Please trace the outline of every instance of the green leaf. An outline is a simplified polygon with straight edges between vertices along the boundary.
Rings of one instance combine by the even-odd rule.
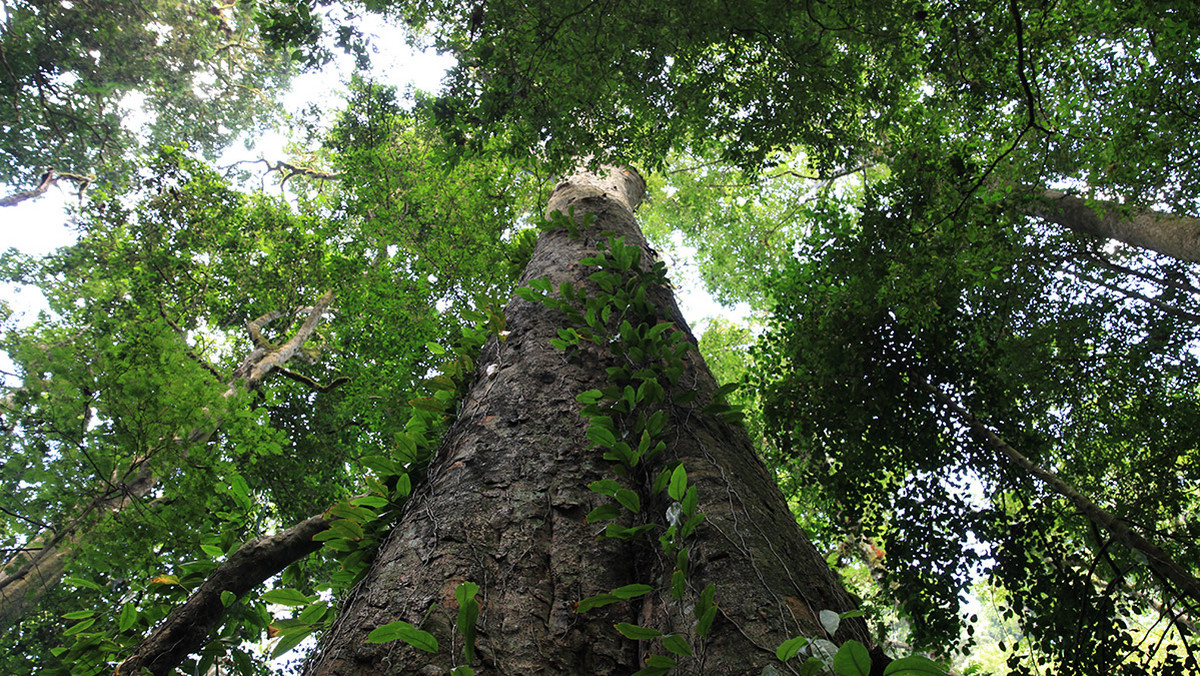
[[[456,589],[455,596],[459,604],[459,609],[456,620],[456,625],[459,632],[464,638],[464,651],[466,662],[474,661],[476,635],[477,630],[476,625],[479,612],[479,606],[474,596],[479,592],[479,586],[471,581],[462,582]]]
[[[435,342],[426,342],[425,347],[433,354],[439,356],[446,354],[446,349],[439,344]]]
[[[863,644],[852,639],[846,641],[838,650],[834,657],[832,666],[836,672],[845,676],[870,676],[871,662],[869,652]]]
[[[798,636],[791,639],[786,640],[777,648],[776,653],[777,658],[784,663],[799,653],[801,649],[808,644],[808,639],[802,636]]]
[[[119,618],[118,625],[119,632],[124,632],[130,629],[136,623],[138,616],[138,611],[132,603],[125,603],[122,608]]]
[[[62,632],[63,636],[71,636],[79,633],[91,627],[96,622],[96,618],[89,618],[81,621],[73,625]]]
[[[601,391],[597,389],[592,389],[583,392],[576,396],[576,400],[581,403],[588,404],[597,403],[603,399],[603,395]]]
[[[407,498],[411,493],[412,488],[411,479],[408,473],[404,473],[399,475],[396,482],[396,486],[393,492],[396,497],[400,499]],[[359,501],[361,505],[367,503]]]
[[[614,625],[617,631],[627,638],[635,640],[648,640],[662,636],[661,632],[655,629],[642,627],[628,623],[621,622]]]
[[[619,517],[621,513],[620,506],[615,504],[609,503],[593,509],[585,518],[585,524],[597,523],[614,519]]]
[[[435,637],[427,632],[423,631],[404,621],[396,621],[384,625],[372,630],[365,641],[369,643],[382,643],[400,640],[421,650],[432,653],[438,651],[438,643]]]
[[[681,463],[673,472],[670,479],[668,487],[668,495],[674,500],[678,501],[683,499],[687,488],[687,475],[683,465]]]
[[[698,489],[694,486],[689,486],[687,489],[681,502],[681,509],[683,514],[690,517],[695,514],[698,504]]]
[[[610,593],[605,593],[586,598],[580,601],[576,605],[575,613],[583,613],[595,608],[601,607],[624,600]]]
[[[66,613],[61,616],[62,618],[75,620],[88,618],[93,616],[96,613],[92,610],[80,610]]]
[[[641,508],[639,496],[634,491],[627,489],[619,489],[615,495],[615,499],[622,505],[634,513],[639,513]]]
[[[204,544],[200,545],[203,552],[209,556],[215,558],[223,556],[224,552],[221,548],[213,545]]]
[[[102,588],[97,584],[91,581],[76,577],[71,577],[70,576],[63,578],[63,582],[78,587],[86,587],[98,591],[102,591]]]
[[[663,637],[663,646],[672,653],[683,656],[692,656],[693,653],[685,638],[678,634],[673,634]]]
[[[367,495],[355,498],[352,501],[353,506],[359,506],[376,509],[385,507],[389,504],[387,499],[376,495]],[[406,477],[406,475],[402,475],[402,477]]]
[[[266,592],[259,598],[266,603],[281,605],[291,607],[295,607],[307,605],[315,600],[315,597],[309,597],[294,589],[284,588],[282,589],[274,589]]]
[[[329,609],[327,602],[318,601],[303,610],[296,618],[299,622],[310,625],[320,621]]]
[[[623,586],[616,589],[612,590],[611,594],[619,599],[629,599],[639,597],[653,590],[649,585],[636,583]]]
[[[227,590],[223,590],[220,596],[221,602],[224,607],[227,607],[233,604],[237,599],[237,595],[233,592]]]
[[[348,519],[341,519],[330,522],[329,526],[329,530],[341,537],[352,540],[361,540],[365,534],[363,528],[358,522]]]
[[[705,513],[697,513],[687,519],[679,531],[681,539],[687,537],[705,520]]]
[[[684,597],[686,589],[686,578],[684,574],[681,570],[675,570],[672,574],[671,592],[673,597],[678,600],[682,600]]]
[[[715,604],[702,613],[697,623],[697,634],[702,637],[706,637],[708,634],[715,619],[718,608]]]
[[[311,626],[307,628],[298,630],[293,633],[289,632],[280,636],[279,641],[276,645],[271,654],[271,659],[276,659],[294,648],[312,633],[313,629]]]
[[[800,676],[813,676],[825,668],[825,662],[820,659],[820,658],[813,656],[807,658],[800,668]]]
[[[715,391],[713,396],[714,400],[722,398],[735,391],[740,387],[740,383],[728,383],[721,386]]]
[[[936,663],[925,657],[917,655],[912,655],[895,660],[887,665],[884,671],[884,676],[946,676],[947,672]]]
[[[652,494],[656,495],[665,489],[671,476],[672,468],[669,466],[662,469],[656,478],[652,488]]]
[[[590,425],[585,435],[598,446],[605,448],[611,448],[616,442],[615,436],[606,428],[595,425]]]
[[[603,479],[588,483],[589,490],[604,495],[611,496],[615,496],[618,491],[623,489],[620,483],[611,479]]]
[[[234,473],[229,478],[229,487],[233,495],[240,500],[248,500],[250,492],[247,482],[240,474]]]
[[[623,527],[616,524],[610,524],[605,528],[605,537],[627,540],[642,534],[656,527],[656,524],[651,523],[629,528]]]

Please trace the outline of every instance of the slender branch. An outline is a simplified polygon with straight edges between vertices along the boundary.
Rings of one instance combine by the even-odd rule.
[[[1117,285],[1078,271],[1073,270],[1065,266],[1058,266],[1058,269],[1079,279],[1103,287],[1132,299],[1136,299],[1146,303],[1164,312],[1196,324],[1200,324],[1200,314],[1193,313],[1173,306],[1141,293],[1121,287]]]
[[[281,375],[304,385],[317,392],[328,392],[345,383],[350,381],[350,377],[342,376],[336,377],[326,385],[322,385],[313,379],[283,367],[277,367],[277,371]]]
[[[1111,271],[1140,278],[1157,285],[1171,288],[1187,294],[1200,295],[1200,289],[1190,284],[1177,280],[1168,279],[1110,261],[1092,251],[1088,251],[1077,257],[1083,258]]]
[[[910,377],[923,389],[930,393],[937,401],[955,414],[994,450],[1007,457],[1023,469],[1039,479],[1056,493],[1070,502],[1091,521],[1108,532],[1112,539],[1143,555],[1152,571],[1170,582],[1175,589],[1196,602],[1200,602],[1200,581],[1175,561],[1163,550],[1131,529],[1121,520],[1080,493],[1052,472],[1036,464],[1007,443],[968,411],[939,389],[935,387],[914,371],[910,371]]]
[[[12,517],[36,526],[42,529],[50,529],[51,526],[42,521],[21,515],[6,508],[0,506],[0,511]]]
[[[1024,37],[1024,29],[1020,11],[1017,0],[1010,0],[1009,6],[1010,12],[1015,24],[1017,44],[1017,70],[1025,98],[1028,111],[1028,119],[1026,123],[1028,128],[1036,128],[1048,134],[1052,133],[1037,122],[1036,115],[1037,107],[1035,94],[1026,73]]]
[[[263,163],[267,168],[267,173],[278,172],[284,175],[280,182],[282,188],[289,180],[297,176],[301,176],[317,180],[329,181],[340,180],[342,176],[342,172],[327,172],[282,161],[271,162],[264,158],[254,160],[243,160],[236,162],[229,166],[240,164],[254,164]]]

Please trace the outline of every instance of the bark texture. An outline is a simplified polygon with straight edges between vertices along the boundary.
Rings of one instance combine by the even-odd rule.
[[[1152,250],[1181,260],[1200,262],[1200,219],[1145,209],[1131,209],[1117,203],[1087,200],[1057,190],[1045,190],[1041,197],[1030,204],[1029,210],[1034,215],[1080,233],[1105,239],[1112,239],[1137,247]]]
[[[604,526],[584,524],[587,512],[610,501],[585,488],[590,481],[615,477],[598,449],[590,447],[576,394],[605,385],[607,355],[581,350],[568,355],[549,346],[565,319],[558,312],[516,297],[506,309],[508,338],[485,345],[475,383],[429,472],[429,480],[416,492],[361,586],[346,600],[338,620],[307,667],[308,674],[441,674],[462,661],[461,638],[454,633],[456,586],[467,579],[481,586],[476,674],[631,674],[642,667],[646,650],[664,654],[660,646],[625,639],[612,628],[615,622],[629,622],[669,632],[692,633],[691,598],[681,605],[664,590],[675,563],[661,560],[657,542],[596,538]],[[759,461],[745,432],[697,411],[711,399],[716,383],[694,350],[680,384],[700,390],[696,404],[674,408],[668,458],[682,459],[707,519],[691,537],[691,594],[714,582],[720,611],[702,651],[681,663],[678,674],[760,674],[781,642],[798,634],[824,638],[816,618],[821,609],[844,611],[853,606],[821,557],[800,533],[782,495]],[[584,172],[557,186],[547,210],[596,214],[596,223],[578,240],[559,229],[542,235],[523,280],[548,277],[556,289],[563,280],[590,289],[582,257],[594,254],[605,230],[643,248],[645,262],[652,259],[632,214],[644,191],[642,178],[630,170],[614,170],[600,178]],[[399,643],[365,644],[373,628],[402,619],[436,635],[441,647],[435,655]],[[665,587],[663,592],[576,615],[575,602],[633,582]],[[668,288],[650,292],[665,319],[688,331]],[[848,619],[833,639],[869,641],[862,622]],[[649,503],[642,513],[661,524],[666,503]]]

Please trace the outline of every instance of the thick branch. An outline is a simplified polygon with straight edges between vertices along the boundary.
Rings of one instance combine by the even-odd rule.
[[[1200,262],[1200,219],[1146,209],[1134,209],[1112,202],[1088,200],[1056,190],[1046,190],[1028,205],[1029,213],[1045,220],[1084,234],[1105,239],[1112,239],[1137,247],[1154,251],[1180,260]]]
[[[94,179],[94,177],[56,171],[52,167],[43,174],[38,185],[33,189],[17,192],[0,199],[0,207],[10,207],[40,196],[46,192],[52,187],[58,185],[59,179],[65,179],[74,182],[78,187],[78,191],[80,195]]]
[[[223,592],[230,592],[240,597],[295,561],[321,549],[322,543],[313,541],[313,537],[329,527],[329,522],[322,516],[315,516],[273,536],[263,537],[244,544],[223,563],[215,569],[185,603],[173,609],[165,620],[137,646],[132,655],[116,668],[113,676],[142,674],[144,669],[157,676],[169,673],[189,654],[200,649],[225,615],[226,607],[221,599]]]
[[[309,309],[309,314],[304,323],[289,340],[279,347],[263,355],[257,360],[244,362],[235,374],[235,378],[240,378],[247,389],[252,389],[258,386],[266,376],[292,359],[312,336],[320,320],[334,300],[334,292],[327,292],[319,298],[313,307]],[[252,336],[261,328],[261,324],[255,326],[253,322],[250,328]],[[259,333],[256,343],[262,337]]]
[[[1055,492],[1069,501],[1092,522],[1110,534],[1113,540],[1144,555],[1150,568],[1156,573],[1172,583],[1179,592],[1200,604],[1200,581],[1176,562],[1163,550],[1133,530],[1121,520],[1080,493],[1052,472],[1034,463],[999,437],[973,415],[940,390],[929,383],[921,375],[913,374],[914,380],[924,389],[931,393],[938,402],[952,411],[991,447],[1043,482]]]

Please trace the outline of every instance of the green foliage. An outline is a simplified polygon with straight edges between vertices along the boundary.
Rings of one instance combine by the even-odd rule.
[[[36,185],[35,178],[48,167],[77,174],[93,174],[105,181],[127,176],[136,166],[137,151],[164,143],[188,145],[195,151],[212,155],[224,149],[240,132],[256,129],[278,111],[264,92],[282,88],[292,74],[286,63],[259,43],[252,4],[240,3],[205,5],[170,2],[118,3],[67,3],[39,0],[6,3],[2,16],[0,86],[6,101],[0,108],[0,183]],[[130,96],[142,103],[147,119],[142,131],[129,122]]]
[[[872,548],[858,575],[879,574],[874,607],[893,607],[922,644],[954,646],[964,622],[960,600],[983,575],[1003,591],[1003,615],[1022,622],[1010,669],[1134,673],[1194,670],[1137,623],[1179,601],[1138,559],[981,443],[923,385],[939,389],[1004,439],[1161,544],[1186,570],[1197,571],[1197,369],[1194,267],[1061,235],[1029,220],[1029,196],[1048,186],[1195,215],[1200,179],[1190,148],[1199,133],[1198,12],[1179,3],[862,2],[709,4],[687,0],[627,4],[367,2],[361,8],[403,17],[459,60],[445,90],[405,112],[391,90],[356,77],[347,106],[310,158],[342,177],[335,185],[293,179],[293,203],[240,192],[190,153],[211,155],[273,113],[272,96],[296,64],[322,64],[333,42],[365,61],[356,6],[288,0],[222,6],[21,1],[5,5],[0,43],[0,181],[29,184],[46,167],[96,174],[108,186],[81,209],[79,243],[38,260],[8,252],[0,263],[5,278],[44,293],[50,312],[27,322],[3,309],[1,347],[13,363],[3,388],[0,547],[13,552],[51,528],[83,533],[62,588],[51,590],[3,643],[0,673],[52,667],[125,650],[243,540],[330,507],[329,558],[293,565],[266,598],[225,600],[231,615],[193,667],[202,669],[274,625],[281,655],[333,616],[319,593],[342,588],[362,573],[380,536],[421,480],[421,468],[471,374],[480,336],[501,331],[499,307],[532,253],[535,229],[517,229],[543,176],[584,158],[637,159],[672,172],[652,179],[643,222],[658,249],[697,248],[699,275],[720,300],[775,313],[752,358],[711,359],[726,382],[750,381],[752,388],[724,392],[697,411],[747,425],[787,488],[804,526],[836,560],[849,543]],[[680,599],[689,564],[685,537],[701,517],[684,466],[661,462],[668,409],[694,403],[677,383],[687,344],[670,324],[646,320],[645,284],[662,282],[662,266],[641,266],[640,251],[615,240],[593,264],[589,290],[534,280],[518,293],[560,310],[570,322],[553,341],[567,356],[597,345],[622,358],[607,387],[580,394],[590,440],[618,472],[591,489],[613,500],[587,516],[613,538],[657,536],[678,570],[665,585]],[[273,312],[262,339],[275,347],[294,333],[314,299],[332,290],[338,301],[300,357],[253,392],[228,391],[234,370],[256,345],[243,327]],[[664,673],[695,648],[668,634],[641,673]],[[156,485],[119,514],[89,507],[128,489],[144,472]],[[745,333],[717,324],[701,347],[710,355],[748,342]],[[715,591],[705,590],[690,610],[702,638],[716,618]],[[649,593],[635,585],[580,601],[580,611]],[[674,502],[673,524],[646,522],[650,498]],[[141,94],[149,117],[141,134],[121,114]],[[263,599],[296,601],[294,617],[274,623]],[[548,223],[574,234],[589,226],[566,214]],[[227,656],[243,674],[254,670],[240,646]],[[927,665],[908,657],[890,668],[919,674]],[[1174,623],[1170,640],[1191,641],[1187,624]],[[73,648],[53,648],[66,630]],[[814,655],[800,670],[824,668]]]
[[[908,175],[877,186],[855,219],[831,203],[809,248],[821,247],[821,256],[796,260],[774,283],[787,291],[755,356],[767,425],[776,448],[820,493],[807,496],[808,527],[830,548],[842,537],[877,539],[887,554],[882,571],[917,639],[937,646],[957,641],[961,622],[958,597],[982,571],[1012,592],[1008,606],[1038,643],[1034,654],[1018,659],[1070,665],[1122,664],[1138,640],[1123,618],[1143,613],[1146,601],[1131,593],[1149,574],[1130,552],[1111,549],[1092,524],[962,428],[964,422],[933,401],[923,382],[946,391],[1008,442],[1126,518],[1172,535],[1171,553],[1191,567],[1197,553],[1182,545],[1191,529],[1172,515],[1193,509],[1186,489],[1196,478],[1180,463],[1200,441],[1188,433],[1165,433],[1160,422],[1192,419],[1196,412],[1193,354],[1183,347],[1196,339],[1195,327],[1171,323],[1177,333],[1165,341],[1147,340],[1154,325],[1170,319],[1162,306],[1133,306],[1098,245],[1019,228],[1022,216],[989,205],[961,212],[962,224],[936,220],[951,196]],[[1182,271],[1178,263],[1130,261],[1165,278]],[[1121,667],[1134,674],[1158,660],[1150,646],[1141,663]],[[995,561],[983,570],[971,566],[981,548]],[[1091,279],[1107,280],[1099,291]]]
[[[513,282],[511,254],[520,247],[495,246],[515,219],[519,173],[463,162],[435,183],[425,180],[446,166],[434,140],[401,111],[379,107],[373,147],[351,141],[360,126],[349,113],[334,131],[327,154],[347,178],[345,188],[320,192],[302,185],[297,205],[238,192],[199,160],[169,147],[146,161],[143,178],[126,196],[99,190],[81,217],[79,242],[38,260],[10,252],[2,259],[5,278],[43,292],[51,310],[32,323],[8,316],[2,342],[17,371],[3,392],[5,426],[2,498],[8,514],[0,527],[0,545],[11,550],[51,526],[75,519],[82,538],[68,568],[84,584],[71,594],[47,593],[42,612],[27,615],[3,640],[13,660],[39,654],[47,666],[73,664],[78,671],[126,650],[242,541],[330,509],[331,527],[320,538],[330,556],[293,564],[276,585],[309,600],[291,619],[273,621],[262,599],[226,599],[229,614],[200,661],[233,660],[242,673],[252,673],[248,656],[227,646],[277,631],[279,655],[331,622],[334,611],[316,592],[339,592],[365,571],[381,536],[402,508],[474,372],[474,359],[483,340],[504,328],[497,308]],[[336,294],[334,308],[293,360],[250,393],[229,385],[238,366],[254,349],[246,322],[272,315],[261,331],[266,350],[284,344],[308,315],[304,308],[328,290]],[[153,490],[125,510],[87,512],[88,506],[137,478],[142,471],[155,479]],[[54,609],[95,611],[87,626],[63,620]],[[67,651],[51,654],[57,632],[74,624]],[[387,101],[389,92],[365,85],[360,95]]]

